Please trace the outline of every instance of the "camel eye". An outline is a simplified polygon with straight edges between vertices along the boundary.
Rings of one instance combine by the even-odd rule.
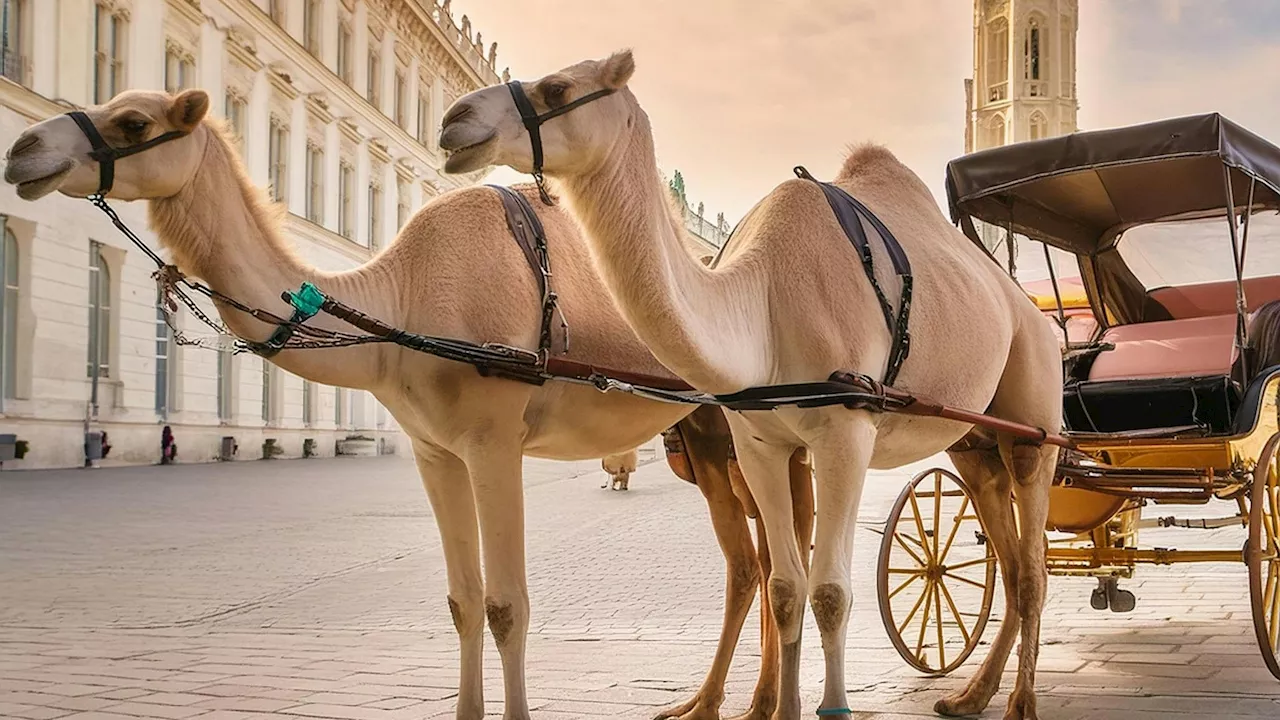
[[[126,118],[121,120],[117,123],[122,132],[131,137],[141,136],[147,130],[149,123],[144,120],[136,118]]]
[[[542,88],[542,93],[543,99],[546,105],[551,108],[559,107],[565,103],[565,95],[568,89],[566,85],[555,83],[551,83]]]

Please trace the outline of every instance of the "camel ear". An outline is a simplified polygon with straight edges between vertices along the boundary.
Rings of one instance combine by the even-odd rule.
[[[209,108],[209,96],[204,90],[192,89],[183,92],[176,96],[167,113],[167,118],[177,131],[191,132],[204,118]]]
[[[611,88],[616,90],[624,87],[634,72],[635,68],[635,62],[631,49],[625,49],[612,54],[603,64],[601,74],[601,80],[605,87]]]

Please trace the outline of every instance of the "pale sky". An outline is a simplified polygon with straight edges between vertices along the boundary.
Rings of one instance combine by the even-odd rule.
[[[869,140],[884,143],[921,176],[942,204],[944,163],[963,152],[964,112],[963,80],[972,74],[972,0],[453,0],[454,18],[467,14],[487,43],[499,42],[499,66],[510,66],[513,79],[534,79],[585,58],[602,57],[621,47],[633,47],[638,67],[630,85],[652,120],[659,162],[666,172],[681,170],[691,203],[705,202],[709,217],[723,211],[731,224],[801,163],[821,179],[832,177],[848,145]],[[1269,139],[1280,143],[1280,0],[1079,0],[1078,66],[1081,129],[1095,129],[1215,110]],[[505,183],[528,179],[505,168],[492,172],[487,181]]]

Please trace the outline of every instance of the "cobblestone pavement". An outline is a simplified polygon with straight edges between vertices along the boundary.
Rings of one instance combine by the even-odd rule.
[[[373,458],[0,475],[0,718],[159,718],[217,720],[274,717],[351,719],[452,717],[457,668],[456,643],[445,602],[445,574],[434,523],[411,461]],[[642,718],[693,693],[712,654],[720,623],[723,568],[699,494],[655,461],[639,469],[627,493],[603,491],[598,463],[530,462],[526,464],[530,588],[533,605],[528,677],[535,718]],[[1126,615],[1088,609],[1089,579],[1051,578],[1038,680],[1041,718],[1280,718],[1280,684],[1267,673],[1255,648],[1243,566],[1143,567],[1127,587],[1138,593],[1138,609]],[[933,700],[970,677],[986,647],[949,678],[922,678],[896,657],[879,622],[873,589],[878,527],[912,468],[870,476],[860,515],[855,563],[855,614],[850,627],[847,675],[857,718],[930,717]],[[726,714],[745,709],[758,664],[757,618],[752,611],[730,680]],[[1154,545],[1237,547],[1242,530],[1152,531],[1143,538]],[[816,706],[823,682],[818,636],[811,620],[806,629],[802,677],[806,713]],[[485,657],[488,710],[501,714],[501,680],[491,640]],[[1007,694],[1000,693],[985,716],[1000,717]]]

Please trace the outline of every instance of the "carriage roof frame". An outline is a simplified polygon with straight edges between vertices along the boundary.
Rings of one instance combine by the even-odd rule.
[[[946,170],[946,188],[951,221],[965,225],[966,219],[976,219],[1005,228],[1079,256],[1095,255],[1113,247],[1124,230],[1144,224],[1225,216],[1229,203],[1239,210],[1252,207],[1254,212],[1280,209],[1280,148],[1216,112],[1103,130],[1087,131],[977,151],[949,161]]]

